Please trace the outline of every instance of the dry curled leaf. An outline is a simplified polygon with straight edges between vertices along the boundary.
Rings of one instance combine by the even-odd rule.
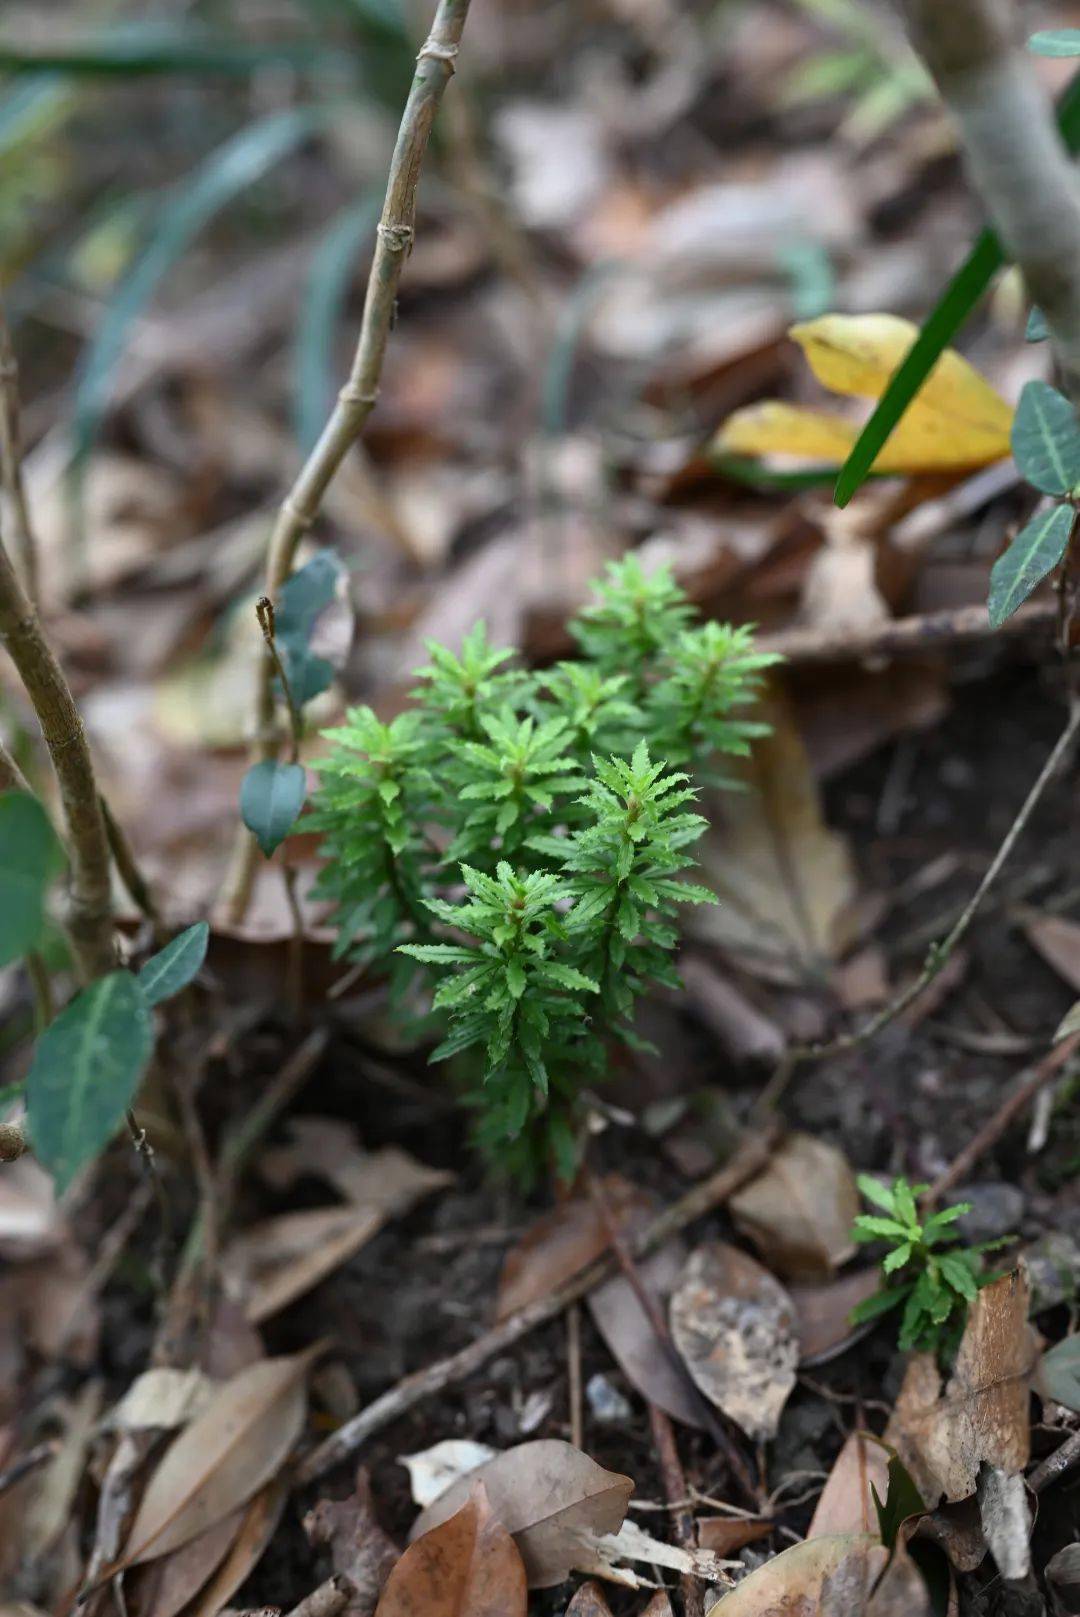
[[[888,1555],[875,1534],[844,1534],[818,1537],[793,1546],[754,1571],[711,1607],[705,1617],[862,1617],[875,1578]]]
[[[414,1541],[390,1574],[377,1608],[377,1617],[525,1617],[527,1602],[526,1576],[522,1558],[510,1534],[492,1510],[483,1482],[473,1482],[469,1499],[460,1509]]]
[[[629,1477],[607,1471],[573,1445],[559,1440],[547,1439],[526,1443],[503,1453],[451,1487],[417,1519],[409,1536],[413,1539],[445,1521],[463,1504],[474,1481],[483,1481],[493,1511],[514,1538],[523,1559],[530,1588],[544,1588],[561,1582],[575,1567],[581,1553],[582,1535],[613,1533],[620,1529],[634,1484]]]
[[[382,1215],[374,1209],[346,1205],[288,1213],[256,1224],[232,1241],[222,1261],[231,1283],[245,1298],[245,1315],[251,1323],[259,1324],[298,1299],[356,1253],[383,1225]]]
[[[1029,1286],[1022,1268],[983,1287],[972,1306],[947,1386],[932,1355],[921,1353],[911,1359],[885,1437],[897,1450],[927,1502],[964,1499],[975,1490],[981,1464],[993,1465],[1009,1475],[1023,1471],[1029,1455],[1029,1384],[1036,1360],[1032,1333],[1028,1323]]]
[[[565,1617],[611,1617],[611,1610],[600,1585],[595,1580],[590,1580],[579,1588],[566,1608]]]
[[[670,1303],[670,1321],[673,1340],[698,1388],[750,1437],[760,1441],[775,1436],[780,1415],[794,1385],[799,1355],[793,1303],[785,1290],[765,1269],[736,1248],[719,1242],[700,1247],[690,1256]]]
[[[245,1511],[241,1506],[197,1537],[167,1555],[133,1569],[125,1582],[125,1595],[129,1612],[135,1617],[175,1617],[204,1586],[227,1556],[241,1529]]]
[[[844,1154],[835,1147],[808,1134],[795,1132],[783,1140],[761,1173],[730,1197],[729,1207],[736,1225],[757,1247],[767,1267],[788,1279],[815,1280],[829,1277],[852,1252],[851,1228],[860,1205],[854,1174]]]
[[[263,1360],[238,1373],[218,1390],[203,1412],[173,1443],[147,1485],[117,1569],[162,1556],[195,1538],[252,1497],[283,1465],[300,1434],[306,1410],[306,1373],[323,1344],[297,1355]]]
[[[506,1256],[501,1273],[495,1318],[500,1321],[539,1297],[546,1295],[605,1251],[610,1241],[600,1212],[592,1197],[575,1197],[562,1202],[531,1225]],[[651,1206],[644,1192],[616,1173],[603,1178],[601,1187],[610,1217],[620,1230],[627,1228],[635,1217],[647,1216]]]

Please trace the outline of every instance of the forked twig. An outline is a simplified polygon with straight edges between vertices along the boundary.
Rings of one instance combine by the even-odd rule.
[[[470,0],[439,0],[430,35],[418,54],[417,68],[399,127],[368,282],[359,338],[349,378],[341,391],[326,426],[282,504],[269,545],[264,592],[273,601],[291,572],[299,542],[315,521],[327,488],[375,405],[401,274],[414,238],[417,188],[430,133],[444,90],[452,74]],[[226,887],[225,908],[230,923],[238,925],[247,909],[255,868],[256,845],[249,832],[241,827]],[[274,720],[273,660],[267,653],[261,660],[258,675],[253,762],[276,757],[278,742]]]

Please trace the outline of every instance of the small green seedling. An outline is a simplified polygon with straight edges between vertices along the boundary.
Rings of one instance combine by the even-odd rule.
[[[931,1351],[945,1358],[956,1346],[966,1321],[968,1308],[981,1288],[996,1276],[983,1270],[983,1255],[1002,1241],[965,1247],[953,1226],[972,1206],[968,1203],[956,1204],[921,1218],[916,1199],[929,1188],[897,1177],[889,1187],[869,1175],[859,1175],[857,1183],[864,1197],[885,1215],[863,1214],[854,1219],[853,1238],[862,1244],[884,1239],[891,1247],[881,1261],[882,1288],[851,1311],[852,1324],[864,1323],[902,1306],[898,1344],[902,1351]]]
[[[712,779],[719,756],[745,754],[764,727],[743,715],[773,657],[755,649],[748,629],[693,622],[695,610],[666,567],[647,572],[633,554],[610,569],[569,629],[583,656],[540,672],[522,668],[509,650],[491,646],[481,625],[467,635],[458,654],[432,642],[410,707],[386,724],[367,708],[352,709],[344,727],[327,732],[333,750],[315,766],[322,780],[307,825],[324,835],[321,892],[335,901],[339,953],[386,970],[398,1004],[431,1003],[444,1036],[432,1059],[454,1059],[478,1115],[478,1140],[497,1168],[520,1179],[553,1165],[564,1179],[575,1171],[582,1134],[584,1092],[604,1076],[612,1041],[634,1044],[634,1002],[654,985],[676,987],[677,908],[712,900],[713,894],[682,879],[707,821],[693,810],[698,782]]]

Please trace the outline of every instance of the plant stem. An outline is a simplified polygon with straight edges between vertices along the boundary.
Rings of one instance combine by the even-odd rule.
[[[17,762],[0,739],[0,792],[17,791],[32,795],[31,787]]]
[[[439,0],[430,35],[418,54],[416,71],[398,130],[368,283],[360,334],[350,374],[319,439],[282,504],[269,545],[264,592],[272,601],[290,574],[298,545],[317,517],[325,491],[375,405],[402,269],[413,242],[418,181],[433,122],[445,88],[451,78],[470,0]],[[256,866],[254,837],[241,828],[226,886],[225,905],[229,921],[238,925],[246,911]],[[258,676],[253,761],[276,757],[277,741],[274,724],[273,661],[268,654],[261,661]]]
[[[34,607],[18,577],[4,546],[0,543],[0,638],[6,646],[34,709],[55,770],[66,828],[71,868],[71,884],[68,921],[78,975],[84,983],[107,973],[115,964],[111,902],[110,853],[92,761],[83,723],[62,670],[46,639]]]
[[[129,840],[110,809],[107,799],[101,796],[100,801],[109,846],[118,876],[125,890],[137,908],[149,921],[157,938],[162,926],[162,916],[149,886],[139,867]]]
[[[0,306],[0,486],[9,501],[15,551],[27,593],[35,604],[38,598],[37,548],[31,525],[22,471],[18,366],[5,317]]]
[[[1080,400],[1080,180],[1057,129],[1050,104],[1024,52],[1017,46],[1015,7],[1007,0],[904,0],[912,42],[932,74],[958,128],[973,183],[1007,251],[1021,269],[1029,293],[1043,311],[1070,394]]]

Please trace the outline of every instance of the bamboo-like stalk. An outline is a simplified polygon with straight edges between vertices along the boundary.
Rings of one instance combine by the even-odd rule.
[[[369,277],[358,342],[350,374],[321,435],[280,508],[269,545],[264,592],[273,602],[290,573],[299,542],[315,521],[328,486],[375,405],[401,274],[414,239],[417,186],[430,134],[444,90],[452,74],[470,0],[439,0],[431,32],[417,56],[417,67],[397,135]],[[241,827],[226,884],[224,903],[229,922],[240,923],[248,904],[255,869],[256,845],[251,834]],[[259,666],[252,762],[277,756],[272,657],[265,650]]]
[[[1016,37],[1018,14],[1012,0],[903,0],[912,42],[931,72],[957,126],[973,184],[1010,256],[1020,268],[1029,292],[1044,313],[1068,389],[1080,401],[1080,178],[1055,125],[1050,103]]]
[[[56,775],[66,828],[71,871],[68,924],[78,974],[84,982],[109,972],[116,963],[111,903],[109,847],[89,747],[82,721],[61,667],[45,637],[35,609],[16,572],[8,553],[0,542],[0,639],[8,650],[37,717]]]
[[[39,598],[36,544],[31,524],[22,471],[18,366],[5,317],[0,306],[0,486],[7,498],[10,509],[13,545],[27,593],[35,604]]]

